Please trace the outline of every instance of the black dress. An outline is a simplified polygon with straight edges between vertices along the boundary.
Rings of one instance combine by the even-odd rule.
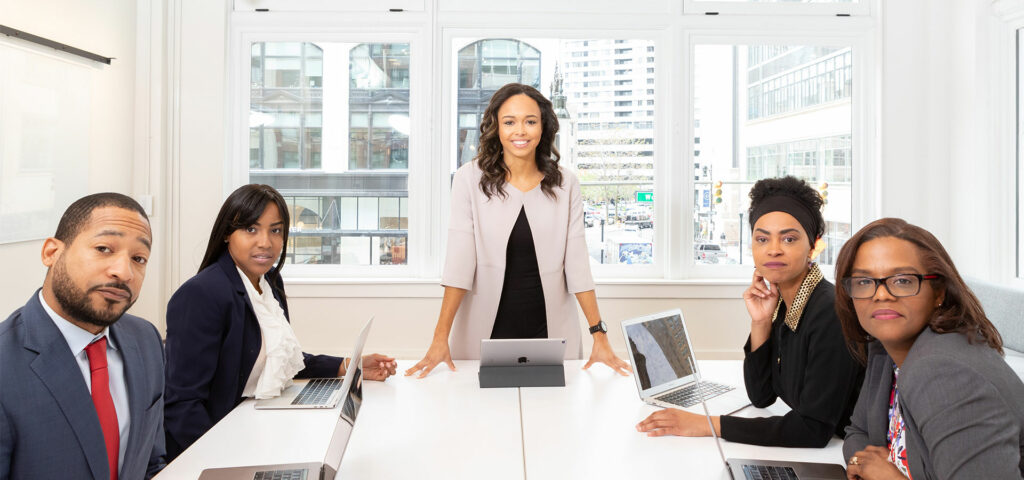
[[[751,353],[749,336],[744,348],[744,377],[747,394],[755,408],[765,408],[780,398],[792,409],[786,415],[760,418],[721,417],[721,437],[730,441],[749,444],[790,447],[824,447],[835,434],[842,438],[856,402],[864,374],[864,367],[853,358],[847,348],[835,308],[835,286],[822,279],[810,294],[795,333],[784,323],[786,306],[781,304],[768,341]]]
[[[547,324],[544,298],[532,233],[525,212],[525,208],[522,208],[508,240],[504,281],[497,312],[491,335],[491,339],[514,338],[547,338]]]

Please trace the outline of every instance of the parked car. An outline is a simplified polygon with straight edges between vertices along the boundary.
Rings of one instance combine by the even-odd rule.
[[[639,229],[649,228],[653,228],[653,220],[651,216],[647,211],[641,210],[633,210],[628,212],[627,212],[624,218],[624,223],[628,225],[636,225]]]
[[[718,263],[719,259],[727,257],[727,252],[718,245],[716,244],[699,244],[695,246],[695,260],[706,263]]]

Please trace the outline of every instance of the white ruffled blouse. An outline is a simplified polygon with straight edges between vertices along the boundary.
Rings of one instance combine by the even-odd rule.
[[[303,354],[299,343],[279,303],[273,295],[271,287],[265,277],[260,276],[260,293],[256,290],[243,271],[237,267],[260,326],[262,341],[260,352],[243,392],[243,396],[259,399],[272,398],[280,395],[281,391],[291,385],[293,377],[304,368]]]

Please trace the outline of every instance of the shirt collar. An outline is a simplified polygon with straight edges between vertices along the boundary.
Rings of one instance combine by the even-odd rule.
[[[109,335],[109,327],[105,327],[99,334],[94,334],[75,325],[59,315],[48,305],[40,291],[38,295],[43,308],[60,331],[65,339],[70,349],[72,354],[76,357],[90,344],[102,337],[107,336],[108,347],[117,350],[116,345],[111,335]]]
[[[250,298],[255,298],[266,301],[268,293],[272,299],[273,295],[268,280],[263,276],[259,276],[260,289],[262,293],[258,292],[252,284],[243,270],[236,265],[236,268],[241,278],[247,292]]]
[[[788,306],[785,316],[784,322],[794,333],[797,329],[804,309],[811,294],[823,277],[822,273],[816,263],[812,263],[798,290],[792,306]],[[772,316],[772,323],[776,320],[782,303],[781,297]]]

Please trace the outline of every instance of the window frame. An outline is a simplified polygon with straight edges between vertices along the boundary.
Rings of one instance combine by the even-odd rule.
[[[874,41],[869,32],[839,31],[825,27],[820,30],[809,30],[797,33],[771,28],[748,28],[730,33],[721,30],[691,30],[686,36],[684,50],[688,54],[686,79],[688,83],[684,119],[687,134],[682,138],[695,139],[694,116],[694,58],[697,45],[780,44],[851,47],[852,55],[854,93],[851,98],[851,152],[853,164],[851,171],[851,232],[855,232],[862,226],[880,216],[880,191],[876,188],[879,183],[880,168],[876,133],[877,97],[872,79],[876,78]],[[684,237],[690,247],[687,251],[692,253],[679,259],[684,278],[733,279],[749,277],[751,265],[698,265],[692,256],[693,240],[692,221],[685,228]],[[695,183],[691,174],[687,179],[687,186],[680,200],[692,219]],[[695,161],[692,139],[684,151],[687,157],[687,168],[692,172]],[[834,267],[822,265],[822,270],[827,278],[834,278]]]
[[[694,15],[779,15],[790,16],[794,15],[805,16],[870,16],[872,11],[874,0],[855,0],[849,3],[832,2],[828,3],[800,3],[784,2],[776,3],[709,0],[683,0],[683,13]]]
[[[310,295],[346,296],[390,285],[412,286],[411,296],[430,295],[424,288],[435,288],[443,268],[450,203],[450,173],[457,141],[457,50],[452,47],[455,38],[649,39],[662,54],[655,58],[655,127],[655,189],[659,194],[655,207],[654,265],[600,265],[592,271],[603,296],[616,296],[613,292],[655,299],[682,286],[705,286],[702,295],[733,290],[749,282],[750,266],[696,265],[693,259],[693,49],[697,42],[713,41],[725,44],[741,42],[822,44],[832,42],[854,47],[853,152],[852,227],[853,231],[879,215],[878,72],[880,21],[874,16],[822,18],[798,14],[709,16],[686,14],[683,4],[664,0],[639,0],[635,14],[610,14],[600,10],[605,2],[587,3],[582,12],[568,12],[562,3],[536,2],[552,13],[511,11],[509,5],[489,5],[467,0],[424,0],[425,10],[396,13],[338,13],[341,7],[326,11],[256,13],[236,7],[229,17],[226,93],[228,147],[223,197],[248,180],[248,89],[236,87],[249,84],[251,43],[255,41],[410,43],[410,124],[409,157],[422,159],[409,165],[409,264],[396,266],[290,265],[283,272],[290,284],[304,284]],[[346,292],[327,293],[327,285],[347,285]],[[876,0],[862,0],[862,5],[873,5]],[[646,290],[652,284],[666,287]]]
[[[992,4],[991,33],[994,46],[989,65],[992,76],[993,133],[993,156],[996,160],[996,171],[1005,172],[993,186],[995,205],[1006,205],[1002,210],[993,212],[993,218],[1003,218],[1002,222],[993,222],[992,233],[994,251],[998,253],[989,267],[993,278],[1002,280],[1015,287],[1024,288],[1024,120],[1024,64],[1021,57],[1024,53],[1019,42],[1024,41],[1024,3],[1011,0],[994,0]],[[1014,262],[1000,262],[998,258],[1014,258]]]
[[[227,80],[229,148],[224,186],[224,197],[239,186],[249,182],[249,142],[248,107],[250,100],[250,88],[237,88],[238,85],[249,85],[251,46],[257,42],[360,43],[408,43],[410,47],[409,117],[410,121],[409,157],[424,160],[411,162],[408,169],[381,169],[381,174],[394,174],[395,170],[408,173],[408,199],[408,209],[407,263],[402,265],[315,265],[289,264],[282,272],[287,279],[300,278],[314,281],[350,278],[421,278],[433,276],[434,255],[428,241],[434,237],[430,217],[430,194],[427,180],[431,177],[432,141],[430,137],[431,128],[427,120],[429,109],[427,92],[432,87],[428,60],[430,56],[430,39],[422,17],[416,22],[393,22],[384,30],[380,27],[366,27],[377,23],[384,15],[373,15],[378,20],[371,23],[361,22],[347,14],[344,21],[334,15],[321,16],[317,22],[294,21],[286,28],[281,26],[280,16],[308,19],[308,15],[246,13],[233,14],[230,31]],[[373,174],[375,170],[358,170],[365,174]]]
[[[232,0],[232,9],[237,12],[252,12],[258,9],[265,9],[272,12],[378,12],[383,9],[381,5],[374,2],[366,2],[354,0],[303,0],[299,2],[291,0]],[[428,7],[428,0],[388,0],[387,9],[395,9],[405,12],[418,12],[425,11]]]

